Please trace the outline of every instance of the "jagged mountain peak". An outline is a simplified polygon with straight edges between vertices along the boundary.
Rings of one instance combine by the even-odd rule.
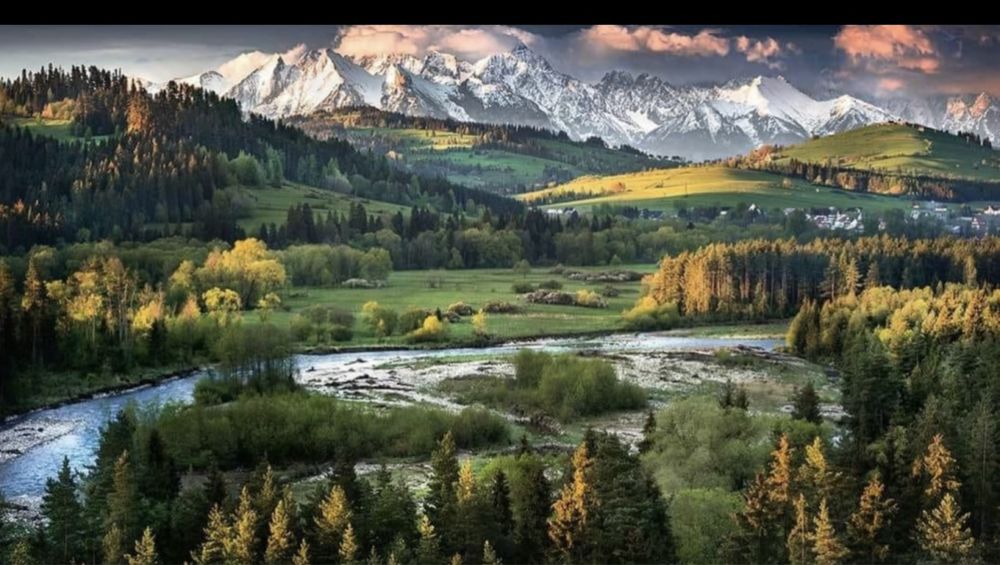
[[[578,140],[597,135],[612,144],[627,144],[653,153],[702,158],[720,157],[742,152],[762,143],[793,143],[815,135],[823,135],[920,113],[919,123],[950,130],[974,131],[995,138],[1000,132],[1000,113],[995,98],[985,94],[947,97],[938,102],[876,105],[846,94],[832,93],[820,99],[809,95],[781,75],[744,77],[721,84],[672,85],[654,74],[611,70],[595,83],[587,83],[554,68],[541,54],[522,42],[508,50],[471,62],[437,49],[418,55],[395,53],[347,57],[330,48],[307,50],[303,47],[282,54],[242,55],[239,64],[225,66],[228,70],[243,68],[249,59],[261,64],[229,88],[224,88],[230,75],[214,71],[190,78],[206,88],[221,88],[246,110],[277,118],[348,106],[367,105],[389,111],[473,121],[530,125],[562,130]]]

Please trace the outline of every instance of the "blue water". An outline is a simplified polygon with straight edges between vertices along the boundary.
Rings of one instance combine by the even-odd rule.
[[[64,457],[68,457],[72,468],[82,471],[94,461],[102,426],[116,415],[119,410],[131,402],[144,406],[153,403],[190,402],[195,383],[206,376],[203,372],[173,379],[154,385],[32,413],[0,425],[0,432],[21,423],[37,422],[40,427],[53,420],[72,422],[72,431],[52,441],[32,447],[19,456],[0,464],[0,491],[7,497],[37,497],[43,493],[46,479],[57,474]],[[507,344],[486,350],[479,348],[463,348],[409,351],[383,351],[297,356],[299,368],[330,371],[357,360],[393,362],[420,358],[445,356],[452,357],[483,355],[486,351],[499,354],[512,353],[524,348],[557,352],[588,349],[610,351],[707,349],[743,346],[774,350],[782,341],[771,339],[713,338],[678,337],[658,334],[620,334],[593,338],[556,338]]]

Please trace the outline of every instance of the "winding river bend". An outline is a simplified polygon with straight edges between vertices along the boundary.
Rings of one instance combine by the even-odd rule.
[[[171,379],[157,384],[36,412],[15,418],[0,426],[0,492],[10,499],[26,501],[37,500],[43,492],[46,480],[57,473],[64,457],[68,457],[72,467],[80,471],[93,462],[102,426],[122,408],[132,401],[142,405],[191,401],[195,383],[207,375],[203,371],[188,376]],[[686,337],[658,334],[617,334],[612,336],[557,338],[511,343],[487,349],[477,348],[377,351],[297,356],[297,363],[303,374],[333,374],[350,370],[349,366],[361,363],[395,363],[425,358],[476,356],[513,353],[525,348],[555,352],[591,350],[600,352],[694,350],[741,347],[752,347],[771,351],[783,343],[780,339],[713,337]]]

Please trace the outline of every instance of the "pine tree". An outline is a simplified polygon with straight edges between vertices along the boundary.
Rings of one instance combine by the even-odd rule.
[[[793,408],[792,417],[814,423],[819,424],[823,421],[819,409],[819,400],[812,382],[810,382],[800,389],[796,388],[793,400]]]
[[[244,486],[241,491],[240,499],[232,520],[232,535],[227,553],[236,563],[243,565],[251,565],[255,563],[257,558],[257,539],[256,535],[258,518],[248,486]]]
[[[294,539],[290,517],[286,509],[286,500],[279,500],[276,505],[271,517],[265,553],[265,562],[271,565],[276,565],[287,562],[289,556],[294,546]]]
[[[573,457],[573,480],[564,485],[559,497],[553,505],[553,513],[548,522],[548,534],[555,552],[563,561],[573,561],[578,557],[585,542],[585,536],[588,514],[592,500],[590,480],[590,473],[593,463],[585,440],[576,450]]]
[[[814,519],[815,528],[812,535],[815,558],[817,565],[834,565],[843,561],[848,556],[848,551],[838,538],[829,516],[826,499],[824,498],[820,503],[818,514]]]
[[[428,487],[429,491],[426,497],[424,505],[428,516],[437,529],[442,539],[442,547],[450,548],[455,534],[454,530],[457,495],[456,491],[459,478],[459,468],[453,434],[449,431],[442,437],[432,455],[431,463],[432,473]]]
[[[155,546],[155,538],[150,528],[146,527],[141,538],[135,541],[134,550],[134,554],[125,556],[128,565],[157,565],[159,561]]]
[[[427,515],[423,514],[420,519],[418,528],[420,536],[417,552],[417,562],[423,565],[439,564],[441,558],[439,541],[438,536],[432,523]]]
[[[551,487],[545,475],[543,466],[535,459],[531,456],[526,456],[522,462],[526,467],[524,480],[527,486],[516,491],[513,502],[517,518],[514,525],[514,542],[517,553],[517,560],[521,562],[540,562],[544,558],[547,542],[547,522],[551,508]]]
[[[57,550],[58,560],[65,563],[73,562],[78,554],[82,540],[83,532],[79,519],[83,514],[83,508],[77,497],[77,486],[69,465],[68,457],[64,457],[62,466],[55,480],[50,478],[46,482],[45,492],[42,502],[42,512],[48,521],[46,528],[47,537]]]
[[[207,524],[204,533],[205,538],[197,553],[192,553],[192,560],[198,565],[218,564],[228,559],[230,542],[232,535],[232,530],[220,505],[215,504],[210,511]]]
[[[794,504],[795,512],[794,524],[792,529],[787,538],[788,560],[792,565],[807,565],[813,562],[811,534],[808,517],[806,510],[806,498],[800,493]]]
[[[310,565],[309,546],[304,538],[300,543],[299,548],[291,560],[291,565]]]
[[[892,499],[885,499],[885,487],[882,483],[877,473],[870,478],[863,491],[857,509],[851,515],[848,521],[848,537],[854,554],[863,560],[872,563],[884,561],[888,556],[890,547],[882,541],[890,526],[891,517],[897,507]]]
[[[338,548],[338,555],[342,564],[351,564],[355,562],[358,551],[358,547],[353,527],[349,522],[344,530],[343,535]]]
[[[942,563],[954,563],[959,562],[970,556],[973,550],[974,542],[971,531],[966,525],[969,518],[969,514],[962,514],[958,504],[950,492],[946,492],[937,507],[923,512],[917,524],[917,540],[922,550],[933,559]]]

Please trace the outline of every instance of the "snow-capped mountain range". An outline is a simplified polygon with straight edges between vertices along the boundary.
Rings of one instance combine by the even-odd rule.
[[[1000,106],[987,95],[921,100],[888,100],[879,106],[848,95],[821,101],[810,97],[779,76],[736,80],[713,86],[674,86],[653,75],[611,71],[593,85],[554,69],[546,59],[523,44],[512,49],[471,63],[446,53],[431,52],[422,57],[394,54],[349,58],[330,49],[306,50],[302,45],[282,54],[246,53],[211,71],[177,80],[235,99],[243,110],[275,118],[307,115],[317,111],[363,105],[400,113],[479,122],[531,125],[564,131],[577,140],[597,135],[612,144],[627,144],[655,154],[682,156],[694,160],[734,155],[766,143],[792,144],[815,135],[826,135],[874,123],[903,119],[942,129],[973,131],[1000,142]]]

